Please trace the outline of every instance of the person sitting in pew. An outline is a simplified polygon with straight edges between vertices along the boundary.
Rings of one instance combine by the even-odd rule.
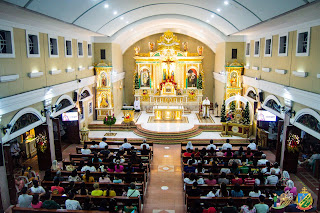
[[[85,172],[88,171],[92,172],[96,172],[96,170],[95,165],[94,167],[92,161],[88,161],[87,165],[83,166],[81,170],[81,172]]]
[[[189,164],[189,162],[192,162],[192,164],[197,165],[198,164],[198,160],[196,160],[194,154],[192,154],[190,159],[188,159],[187,164]]]
[[[228,139],[226,139],[226,144],[225,142],[222,146],[222,150],[227,150],[229,147],[232,151],[232,145],[230,144],[230,140]]]
[[[34,193],[42,195],[45,194],[45,191],[43,187],[41,186],[39,186],[39,184],[38,180],[33,180],[33,185],[30,189],[31,193]]]
[[[117,160],[116,163],[115,168],[115,172],[123,172],[124,168],[123,165],[120,165],[120,160]]]
[[[43,180],[46,181],[53,181],[53,178],[51,173],[51,169],[47,169],[45,172],[45,174]]]
[[[82,176],[83,181],[86,182],[94,182],[94,178],[91,174],[90,170],[86,170],[85,174]]]
[[[226,178],[226,173],[222,172],[220,175],[220,177],[218,179],[218,184],[225,183],[225,184],[229,184],[230,180],[229,182],[229,179]]]
[[[127,197],[136,197],[140,196],[140,191],[136,189],[136,186],[133,182],[132,184],[131,182],[130,187],[127,192]]]
[[[33,197],[31,204],[32,208],[37,209],[43,208],[42,207],[42,201],[39,200],[39,194],[34,194]]]
[[[232,165],[230,171],[231,173],[235,174],[239,174],[240,170],[239,169],[238,163],[234,161],[233,160]]]
[[[54,179],[54,186],[51,187],[51,190],[53,194],[63,194],[65,190],[64,189],[64,188],[60,186],[60,182],[57,178],[55,181]]]
[[[266,162],[268,162],[267,158],[266,160],[266,156],[267,155],[263,154],[262,153],[261,158],[262,159],[258,160],[258,165],[266,165]]]
[[[264,174],[268,174],[268,176],[271,172],[271,164],[268,160],[268,162],[266,162],[266,166],[265,167],[261,169],[261,173]]]
[[[80,182],[81,180],[82,179],[78,176],[77,171],[78,170],[73,170],[71,174],[68,178],[68,181]]]
[[[103,201],[102,199],[98,208],[99,211],[108,211],[109,207],[108,209],[108,201],[105,199],[103,199]]]
[[[82,182],[80,185],[80,187],[78,191],[78,194],[81,195],[88,195],[88,189],[87,191],[85,182]]]
[[[283,189],[283,188],[280,182],[279,181],[276,185],[276,189],[272,192],[275,194],[277,194],[277,196],[279,196],[285,192]]]
[[[234,188],[235,189],[231,190],[231,196],[234,197],[243,197],[244,195],[243,191],[241,189],[240,185],[236,183],[234,186]]]
[[[218,184],[217,183],[217,181],[211,173],[208,177],[209,178],[204,180],[205,184],[212,185]]]
[[[227,186],[224,182],[220,184],[220,188],[216,191],[215,196],[218,197],[228,197],[229,195],[229,191],[227,190]]]
[[[278,176],[275,175],[275,171],[273,171],[275,170],[271,171],[271,176],[270,174],[267,178],[267,184],[274,185],[276,185],[277,184],[279,180]]]
[[[87,196],[89,197],[86,197],[83,204],[82,203],[82,208],[83,210],[87,210],[87,211],[91,210],[95,207],[91,200],[91,197]]]
[[[111,183],[111,181],[109,177],[106,172],[103,172],[101,176],[100,178],[99,176],[99,183]]]
[[[247,198],[246,203],[245,205],[241,206],[241,208],[240,213],[256,213],[256,210],[254,206],[253,207],[253,202],[251,198]]]
[[[109,166],[108,164],[107,172],[114,172],[115,164],[112,162],[110,162]]]
[[[269,207],[268,205],[264,203],[265,199],[265,196],[261,195],[259,197],[259,203],[253,206],[256,208],[256,212],[259,213],[267,213],[269,211]]]
[[[239,175],[234,173],[233,178],[231,181],[232,184],[239,184],[239,185],[243,184],[243,182],[242,178],[240,178],[237,176]]]
[[[69,194],[71,192],[75,194],[77,194],[77,192],[75,188],[75,182],[74,181],[70,181],[68,186],[66,187],[65,188],[65,194]]]
[[[42,204],[42,208],[47,209],[59,209],[61,208],[60,205],[53,200],[52,199],[52,195],[50,191],[47,191],[45,195],[43,197],[42,195],[44,202]]]
[[[254,185],[255,184],[255,180],[253,174],[253,172],[249,172],[249,177],[245,178],[244,180],[244,184],[249,185]]]
[[[85,165],[83,160],[80,160],[79,165],[77,168],[77,171],[81,171],[82,169]]]
[[[192,153],[193,154],[191,149],[189,147],[186,151],[186,152],[183,153],[183,156],[186,157],[191,157]]]
[[[195,173],[205,173],[206,171],[206,169],[204,168],[202,163],[200,161],[200,164],[199,162],[195,171]]]
[[[192,188],[188,190],[187,194],[189,195],[187,196],[192,196],[196,197],[201,196],[202,192],[203,193],[201,189],[198,188],[198,184],[199,183],[195,182],[192,184]]]
[[[251,148],[247,148],[246,155],[247,158],[251,158],[249,157],[253,156],[253,154],[251,150]]]
[[[81,206],[80,205],[79,201],[75,200],[74,197],[75,199],[75,194],[72,192],[70,192],[69,195],[69,200],[68,198],[65,202],[65,206],[67,210],[82,210]]]
[[[107,139],[108,138],[103,137],[101,142],[99,144],[99,148],[105,148],[105,146],[109,145],[106,143]]]
[[[117,163],[115,162],[120,161],[120,163],[124,163],[125,162],[125,158],[121,155],[118,153],[117,153],[113,160],[113,163]],[[133,154],[132,156],[131,154],[131,159],[133,155],[137,156],[135,155],[137,154]],[[132,163],[133,163],[131,160],[129,161]]]
[[[56,175],[53,179],[54,182],[56,180],[60,181],[64,181],[64,179],[61,175],[61,171],[59,169],[56,173]]]
[[[188,149],[188,148],[192,150],[194,149],[191,141],[189,141],[186,146],[186,149]]]
[[[241,174],[248,174],[250,169],[250,165],[248,164],[246,164],[242,166],[239,168]]]
[[[259,197],[261,194],[261,190],[260,192],[259,188],[257,184],[254,184],[254,186],[253,190],[249,192],[249,197]]]
[[[218,163],[212,162],[212,166],[210,167],[208,172],[211,173],[219,173],[220,172],[218,167],[217,164]]]
[[[235,155],[236,154],[238,156],[242,156],[244,152],[243,148],[244,147],[240,146],[239,150],[235,151],[234,154]]]
[[[128,141],[126,137],[124,140],[124,144],[123,142],[122,147],[125,149],[130,149],[132,146]]]
[[[106,196],[112,197],[117,196],[115,191],[112,185],[108,185],[107,184],[106,189],[104,193],[105,197]]]
[[[235,162],[238,166],[242,165],[241,161],[242,160],[238,159],[238,155],[234,153],[233,156],[233,158],[228,161],[228,164],[232,164],[231,165]]]
[[[290,180],[290,176],[288,172],[284,170],[283,169],[281,179],[280,180],[281,184],[286,184],[287,181]]]
[[[28,189],[27,187],[23,187],[21,191],[21,195],[19,195],[18,199],[18,203],[19,207],[24,208],[29,208],[33,207],[31,205],[33,198],[32,196],[27,194]]]
[[[189,177],[184,178],[184,183],[189,184],[193,184],[195,181],[196,183],[197,177],[195,174],[196,173],[190,173]]]
[[[273,167],[269,170],[271,171],[275,171],[275,175],[280,175],[281,171],[279,167],[279,165],[276,161],[273,165]]]
[[[258,145],[257,150],[254,154],[253,156],[256,157],[261,157],[263,153],[261,150],[261,147],[259,146]]]
[[[72,171],[76,169],[77,167],[76,168],[76,163],[72,160],[69,165],[66,166],[66,171]]]
[[[84,144],[84,146],[81,150],[81,154],[86,155],[91,154],[91,150],[87,148],[87,144]]]
[[[250,144],[249,142],[249,145],[246,147],[249,148],[252,150],[256,150],[257,148],[257,146],[254,140],[249,140]]]
[[[103,161],[99,158],[97,153],[96,152],[92,153],[94,154],[93,158],[91,159],[92,163],[99,163]]]
[[[188,161],[188,165],[184,167],[184,172],[189,173],[195,173],[195,169],[196,169],[193,165],[193,161]]]
[[[142,145],[141,143],[140,148],[143,149],[144,144],[146,147],[146,149],[150,150],[150,146],[149,145],[144,138]]]
[[[211,205],[207,202],[204,203],[204,208],[202,212],[203,213],[216,213],[217,212],[215,208],[211,206],[209,206]]]
[[[261,185],[265,185],[267,182],[267,181],[262,172],[260,172],[259,171],[258,176],[255,180],[255,184],[259,185],[257,186]]]
[[[233,151],[232,153],[231,148],[227,148],[227,150],[224,154],[225,157],[233,157]]]
[[[113,183],[122,183],[122,179],[120,179],[116,176],[114,176]]]
[[[203,150],[201,150],[201,153],[197,147],[196,147],[194,152],[193,153],[195,157],[199,157],[200,155],[204,155],[202,156],[206,155],[206,152],[203,153]]]
[[[220,173],[230,174],[231,172],[231,170],[229,168],[225,167],[226,168],[221,168],[220,171]]]
[[[260,169],[257,165],[257,160],[254,160],[252,166],[250,168],[250,172],[252,172],[254,174],[258,174],[260,171]]]
[[[238,211],[236,207],[234,205],[234,200],[231,198],[230,198],[227,203],[227,206],[223,207],[222,212],[223,213],[238,213]]]
[[[201,206],[201,201],[199,200],[195,200],[195,202],[193,202],[193,204],[189,210],[188,212],[193,213],[199,213],[203,211],[202,207]]]
[[[99,187],[99,183],[94,183],[93,186],[94,189],[91,193],[92,196],[103,196],[104,195],[105,197],[106,193],[107,192],[102,191]]]
[[[216,146],[213,144],[213,140],[211,138],[210,143],[206,148],[206,150],[210,150],[212,147],[215,151],[216,150]]]
[[[99,153],[99,155],[103,155],[105,158],[109,158],[113,153],[110,153],[112,152],[108,149],[108,145],[106,146],[105,147],[103,151],[102,149]]]
[[[99,148],[99,143],[95,141],[92,141],[90,147],[90,149],[95,148]]]

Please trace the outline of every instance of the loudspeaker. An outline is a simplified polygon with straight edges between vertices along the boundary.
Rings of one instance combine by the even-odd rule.
[[[264,92],[259,92],[259,101],[262,103],[264,101],[264,97],[262,96],[264,96]]]
[[[73,94],[73,101],[76,102],[77,102],[78,95],[77,92],[74,91]]]

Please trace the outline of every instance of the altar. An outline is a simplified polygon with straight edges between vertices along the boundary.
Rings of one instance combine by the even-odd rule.
[[[156,46],[154,42],[149,42],[149,53],[140,53],[140,47],[134,47],[135,53],[135,72],[133,77],[134,85],[134,96],[140,100],[141,110],[154,110],[153,106],[170,106],[164,114],[170,115],[169,114],[178,116],[181,108],[173,113],[171,106],[181,106],[186,109],[198,111],[202,101],[203,82],[204,76],[202,65],[203,55],[203,46],[198,46],[198,53],[192,53],[188,52],[188,42],[182,42],[183,50],[180,50],[180,41],[171,31],[166,31],[157,42],[157,50],[153,50]],[[157,112],[160,117],[160,111],[165,110],[157,107]]]
[[[153,109],[155,117],[155,120],[181,120],[182,118],[183,113],[184,109],[183,106],[154,106]]]

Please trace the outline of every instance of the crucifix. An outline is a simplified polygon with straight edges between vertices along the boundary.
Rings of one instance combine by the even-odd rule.
[[[166,80],[170,78],[171,78],[170,69],[170,64],[174,62],[169,56],[165,61],[162,61],[167,64],[167,72],[164,80]],[[173,78],[172,80],[174,80]]]

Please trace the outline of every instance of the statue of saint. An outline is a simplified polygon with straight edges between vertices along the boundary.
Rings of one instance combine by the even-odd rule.
[[[106,87],[107,85],[107,80],[105,74],[102,74],[101,79],[101,86]]]
[[[108,98],[107,100],[107,95],[104,93],[102,93],[101,96],[100,108],[108,108],[109,107]]]

